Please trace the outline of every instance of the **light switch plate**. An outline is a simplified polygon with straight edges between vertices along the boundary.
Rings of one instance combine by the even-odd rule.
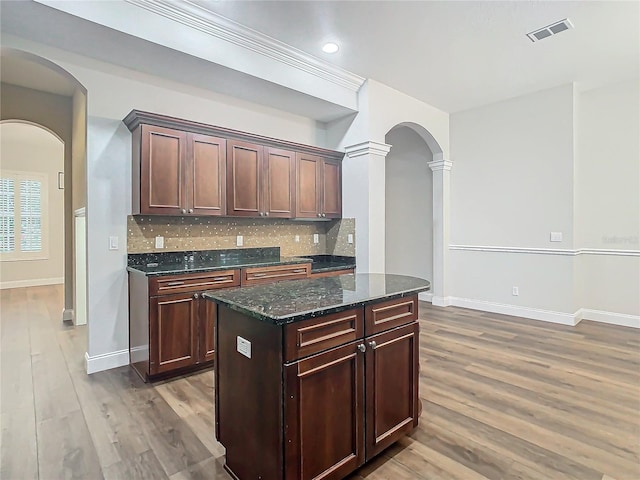
[[[315,233],[317,234],[313,234],[313,242],[314,244],[318,244],[319,242],[319,234]]]
[[[237,351],[243,355],[248,358],[251,358],[251,342],[246,339],[242,338],[244,337],[237,336]]]
[[[155,239],[155,247],[156,249],[160,249],[164,248],[164,237],[162,236],[156,236]]]
[[[236,245],[239,247],[243,246],[243,236],[241,235],[237,235],[236,241]]]
[[[550,232],[550,242],[562,242],[563,238],[563,236],[562,232]]]
[[[118,237],[116,236],[110,236],[109,239],[109,250],[118,250]]]
[[[347,237],[348,244],[352,244],[354,243],[354,239],[353,234],[348,234],[348,239]]]

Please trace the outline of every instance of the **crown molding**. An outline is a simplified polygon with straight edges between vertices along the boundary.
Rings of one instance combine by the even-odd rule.
[[[452,167],[453,163],[449,160],[443,158],[441,159],[435,160],[427,164],[431,169],[433,171],[438,171],[443,170],[450,171]]]
[[[385,157],[390,150],[392,145],[370,141],[361,143],[350,146],[345,147],[345,152],[348,158],[353,158],[370,154],[377,155]]]
[[[358,91],[364,82],[365,78],[312,56],[271,37],[249,28],[200,6],[188,0],[178,2],[167,0],[124,0],[129,4],[142,8],[189,27],[259,54],[350,90],[354,92]]]

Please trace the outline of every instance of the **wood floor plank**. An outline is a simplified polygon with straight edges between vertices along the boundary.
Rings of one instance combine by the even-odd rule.
[[[9,480],[13,479],[20,480],[39,479],[35,415],[32,403],[18,409],[13,409],[9,412],[0,414],[1,435],[0,450],[0,478]]]

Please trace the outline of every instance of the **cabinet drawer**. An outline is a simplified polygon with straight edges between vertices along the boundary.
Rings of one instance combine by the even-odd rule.
[[[286,325],[285,330],[285,361],[287,362],[351,342],[363,337],[364,327],[362,308],[357,308]]]
[[[415,321],[418,316],[418,310],[417,295],[413,295],[375,304],[367,305],[365,311],[365,335],[371,335]]]
[[[175,293],[183,293],[237,286],[240,286],[240,277],[238,268],[232,270],[228,270],[204,273],[200,273],[154,277],[150,278],[149,283],[149,295],[154,296]]]
[[[285,265],[265,267],[257,267],[242,269],[242,285],[245,286],[272,282],[276,281],[298,279],[307,278],[309,275],[311,263],[305,264]]]

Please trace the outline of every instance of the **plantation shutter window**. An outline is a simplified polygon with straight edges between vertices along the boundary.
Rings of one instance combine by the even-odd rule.
[[[2,171],[0,179],[0,259],[4,261],[44,259],[48,258],[46,231],[46,209],[47,175],[38,173]]]

